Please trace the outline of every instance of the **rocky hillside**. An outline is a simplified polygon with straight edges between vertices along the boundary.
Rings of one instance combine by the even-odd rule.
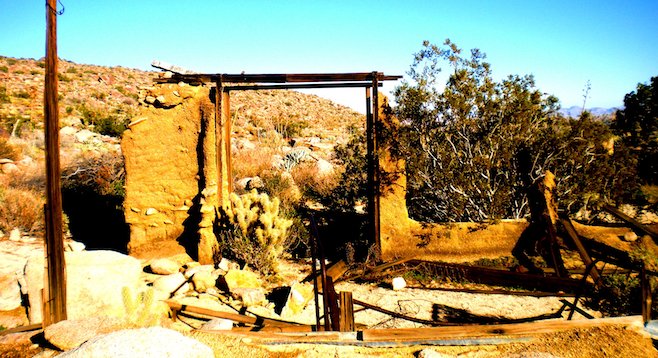
[[[363,115],[343,106],[317,96],[291,91],[257,91],[235,92],[232,96],[232,110],[236,133],[241,133],[244,125],[261,127],[266,131],[271,129],[297,136],[313,136],[332,141],[344,141],[348,127],[364,123]],[[60,59],[59,66],[60,118],[64,125],[78,119],[88,126],[96,116],[113,116],[120,120],[128,120],[137,109],[140,92],[151,88],[156,73],[120,67],[108,67],[78,64]],[[43,116],[43,93],[45,65],[44,60],[20,59],[0,56],[0,124],[3,131],[19,136],[22,128],[41,128]]]

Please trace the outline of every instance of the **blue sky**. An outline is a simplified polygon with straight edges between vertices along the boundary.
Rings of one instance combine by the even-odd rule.
[[[559,98],[563,107],[582,104],[585,85],[589,80],[592,86],[586,107],[610,107],[623,105],[623,95],[635,89],[637,83],[658,75],[658,1],[577,1],[484,1],[393,1],[343,0],[323,1],[225,1],[61,0],[66,11],[58,20],[59,57],[81,63],[150,69],[151,60],[156,59],[202,72],[224,73],[329,72],[357,72],[377,70],[390,74],[405,74],[424,39],[440,45],[447,37],[465,50],[476,47],[487,53],[496,79],[510,74],[533,74],[540,89]],[[0,0],[0,56],[39,58],[45,54],[45,0]],[[361,110],[363,90],[331,89],[320,93]]]

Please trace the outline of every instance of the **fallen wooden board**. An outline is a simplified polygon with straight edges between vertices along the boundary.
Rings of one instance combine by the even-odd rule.
[[[598,327],[605,325],[615,325],[633,328],[639,330],[643,329],[641,316],[630,316],[626,317],[606,318],[587,320],[550,320],[527,323],[492,325],[480,325],[445,327],[417,328],[382,329],[368,329],[355,332],[258,332],[197,330],[202,333],[224,335],[242,338],[247,343],[270,345],[297,344],[319,344],[375,347],[421,345],[440,345],[444,346],[457,345],[463,346],[467,345],[500,344],[532,340],[540,334],[557,332],[575,329]]]
[[[398,342],[407,341],[435,340],[443,338],[448,339],[498,337],[504,336],[519,337],[532,337],[540,334],[557,332],[566,330],[597,327],[604,325],[612,325],[635,326],[642,330],[642,316],[629,316],[623,317],[594,319],[586,320],[573,320],[569,321],[561,319],[524,323],[491,325],[474,325],[450,327],[408,328],[386,329],[372,329],[360,331],[360,339],[364,341],[394,341]]]
[[[603,284],[602,278],[596,266],[594,266],[593,261],[590,256],[587,250],[580,239],[571,221],[568,217],[562,217],[560,221],[568,235],[571,240],[576,247],[579,254],[583,262],[587,267],[591,265],[591,269],[590,274],[594,282],[597,287],[601,288]]]
[[[300,327],[300,332],[305,325],[297,323],[281,321],[262,317],[255,317],[238,314],[227,312],[222,312],[200,307],[186,305],[170,300],[165,301],[173,311],[181,311],[199,314],[212,317],[228,319],[240,323],[258,326],[287,327]]]

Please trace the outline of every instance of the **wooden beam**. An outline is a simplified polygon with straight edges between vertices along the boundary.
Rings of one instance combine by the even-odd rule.
[[[274,90],[297,89],[305,89],[328,88],[349,88],[372,87],[372,82],[341,82],[339,83],[312,83],[290,84],[253,85],[235,86],[226,86],[225,89],[229,91],[252,90]],[[381,87],[384,85],[380,83],[379,86]]]
[[[409,328],[385,329],[373,329],[363,330],[361,336],[364,341],[392,341],[397,342],[427,340],[434,340],[444,338],[466,338],[508,336],[517,336],[534,337],[540,334],[557,332],[574,329],[582,329],[599,327],[607,325],[636,326],[642,322],[640,316],[629,316],[625,317],[584,320],[576,320],[568,321],[560,319],[525,323],[490,325],[476,325],[449,327]]]
[[[585,266],[593,265],[593,261],[590,256],[588,252],[580,239],[571,221],[568,217],[564,217],[559,219],[563,226],[569,237],[576,247],[579,254]],[[592,266],[590,274],[594,282],[597,287],[601,288],[603,284],[601,275],[599,271],[596,266]]]
[[[169,78],[158,78],[154,81],[164,83],[191,82],[216,82],[220,80],[226,83],[290,83],[333,82],[356,81],[372,81],[374,77],[379,81],[386,81],[397,80],[403,77],[398,75],[388,76],[381,73],[363,72],[361,73],[319,73],[297,74],[174,74]]]
[[[347,264],[342,260],[336,262],[327,268],[326,269],[326,276],[332,278],[333,282],[336,282],[348,269]],[[317,283],[318,291],[322,291],[323,289],[322,283],[322,279],[321,275],[316,275],[315,279]],[[313,280],[313,276],[304,280]]]
[[[192,306],[188,305],[184,305],[172,300],[166,300],[165,303],[169,306],[172,311],[180,311],[199,314],[206,316],[227,319],[239,323],[257,326],[264,326],[285,327],[292,326],[301,328],[307,325],[302,324],[271,319],[260,317],[255,317],[227,312],[217,311],[201,307]]]
[[[658,243],[658,234],[650,228],[642,224],[636,220],[625,214],[616,208],[608,204],[604,204],[602,209],[604,209],[613,215],[629,224],[634,228],[653,238],[654,242]]]
[[[47,28],[46,35],[46,59],[44,97],[44,105],[46,184],[45,237],[45,250],[47,266],[47,272],[44,285],[44,307],[43,326],[46,327],[51,324],[67,319],[66,300],[66,277],[62,225],[61,173],[59,152],[60,148],[58,106],[58,76],[57,33],[57,0],[47,0],[46,7]]]

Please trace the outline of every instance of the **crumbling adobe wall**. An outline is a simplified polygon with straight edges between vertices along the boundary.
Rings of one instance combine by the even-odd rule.
[[[527,220],[502,220],[494,224],[466,223],[433,224],[420,222],[410,219],[406,204],[406,193],[407,187],[405,161],[391,157],[391,144],[381,143],[379,154],[380,177],[394,179],[389,181],[383,180],[380,189],[380,247],[383,259],[387,261],[399,258],[413,258],[451,262],[476,260],[482,258],[495,258],[512,255],[512,251],[522,233],[528,225]],[[608,228],[582,225],[574,222],[575,229],[586,237],[592,238],[621,249],[631,249],[624,243],[620,242],[619,237],[630,231],[628,228]],[[392,115],[386,98],[380,95],[379,117],[382,125],[389,133],[395,133],[399,125],[398,120]]]
[[[186,251],[179,242],[186,232],[195,233],[198,229],[198,222],[191,222],[190,215],[194,215],[202,180],[200,139],[202,132],[201,124],[203,115],[213,115],[213,105],[209,99],[209,89],[202,87],[198,87],[181,84],[168,84],[155,87],[143,94],[142,106],[123,136],[121,145],[125,161],[126,176],[124,209],[126,221],[130,228],[129,252],[133,255],[148,252],[151,256],[162,250],[169,252]]]

